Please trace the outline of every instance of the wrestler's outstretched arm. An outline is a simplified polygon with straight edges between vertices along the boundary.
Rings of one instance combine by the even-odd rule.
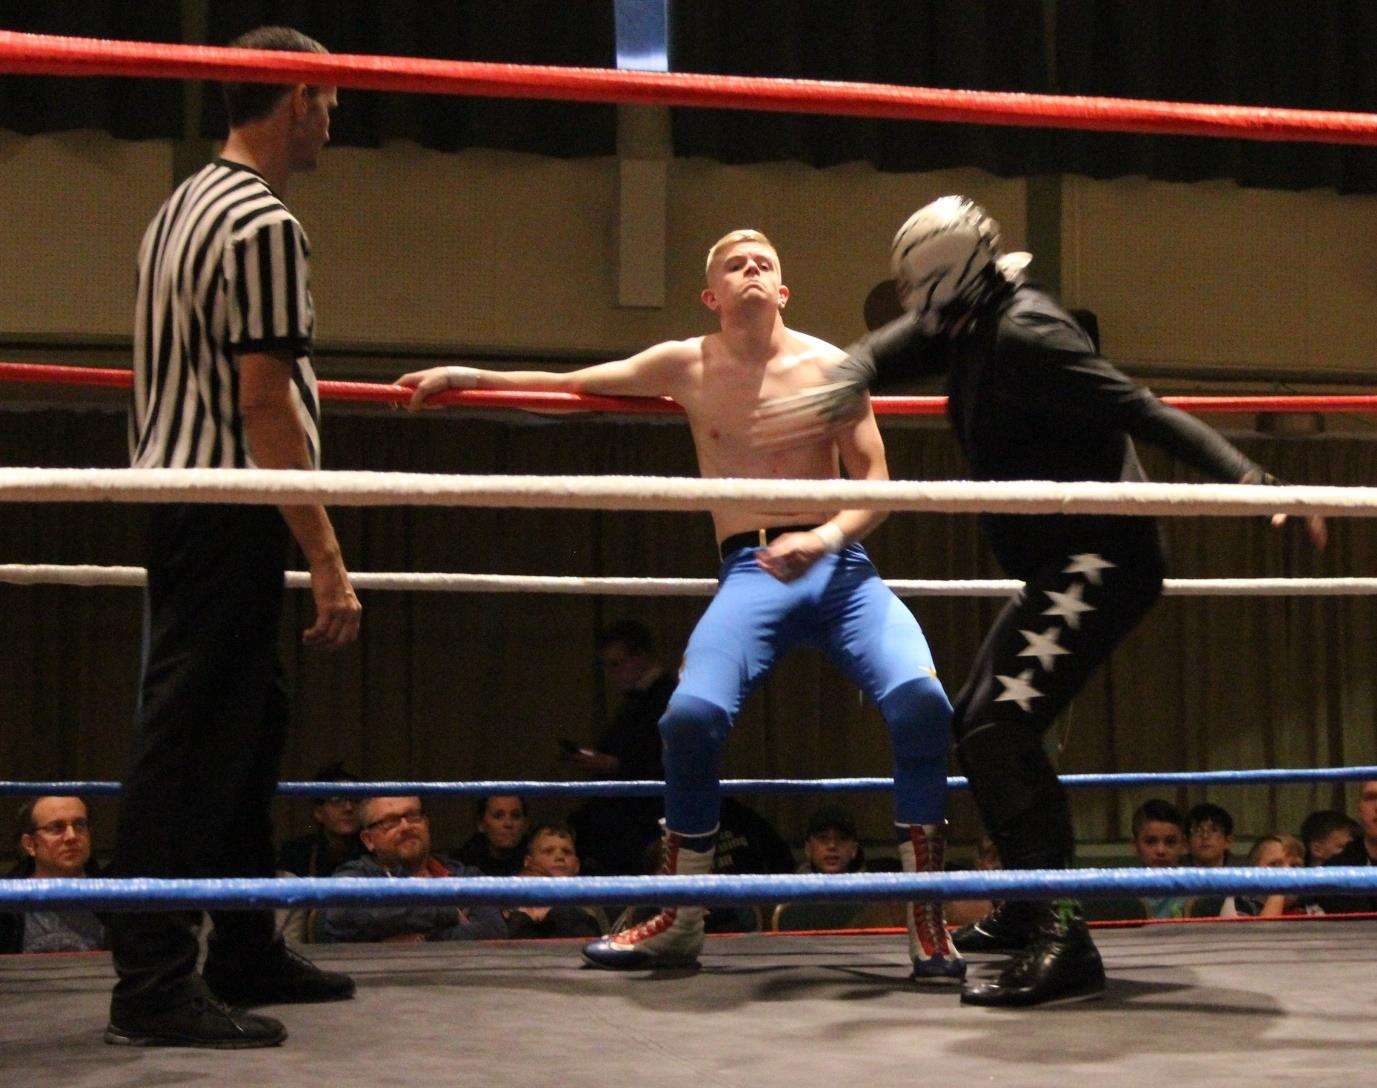
[[[828,436],[840,438],[847,427],[869,410],[868,391],[940,372],[942,363],[931,339],[920,329],[912,313],[900,317],[851,345],[844,358],[824,369],[824,383],[807,390],[764,401],[756,412],[752,435],[756,445],[766,448],[797,446]]]
[[[396,384],[414,388],[414,392],[408,407],[414,410],[422,407],[428,398],[447,389],[557,392],[633,396],[676,396],[683,388],[688,369],[699,356],[694,341],[666,341],[628,358],[565,372],[539,371],[499,371],[460,366],[442,366],[402,375]]]

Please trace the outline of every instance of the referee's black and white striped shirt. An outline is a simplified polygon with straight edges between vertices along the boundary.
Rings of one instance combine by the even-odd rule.
[[[288,352],[294,359],[291,394],[306,435],[313,466],[319,467],[319,396],[310,360],[315,312],[309,289],[309,245],[303,229],[259,174],[243,165],[219,159],[208,164],[178,187],[149,225],[139,251],[134,347],[134,386],[128,434],[133,467],[252,467],[240,410],[237,355],[247,352]]]

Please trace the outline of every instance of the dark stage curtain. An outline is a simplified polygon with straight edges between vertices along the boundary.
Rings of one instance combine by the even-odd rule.
[[[368,778],[474,779],[563,777],[558,738],[595,741],[607,717],[595,666],[595,632],[623,616],[642,619],[659,635],[666,664],[674,667],[705,602],[697,599],[365,592],[362,642],[337,656],[301,647],[311,609],[308,595],[295,592],[281,639],[296,707],[285,771],[296,778],[335,758]],[[1371,667],[1377,624],[1371,598],[1164,599],[1078,699],[1062,724],[1062,770],[1073,772],[1377,763],[1377,675]],[[117,778],[123,773],[138,671],[140,598],[134,589],[0,586],[0,778]],[[717,566],[707,515],[518,510],[340,508],[332,512],[351,570],[713,576]],[[693,475],[691,440],[680,423],[546,422],[390,414],[328,417],[324,431],[327,467],[438,472]],[[744,777],[813,777],[889,774],[888,740],[882,720],[822,658],[804,650],[787,659],[748,704],[727,747],[726,774]],[[1361,575],[1377,570],[1377,532],[1371,519],[1338,519],[1330,549],[1316,556],[1292,533],[1274,534],[1262,518],[1167,518],[1174,576]],[[144,513],[138,505],[10,504],[0,520],[0,562],[140,564]],[[1123,836],[1134,805],[1153,793],[1186,803],[1209,797],[1234,811],[1243,835],[1294,828],[1303,814],[1343,796],[1329,785],[1184,790],[1073,791],[1077,827],[1085,839]],[[888,577],[968,578],[997,576],[970,516],[893,515],[867,545]],[[9,412],[0,431],[0,465],[125,465],[123,417],[95,412]],[[1333,435],[1314,439],[1245,438],[1245,450],[1289,481],[1366,485],[1377,478],[1377,442]],[[947,687],[957,689],[998,601],[927,598],[913,601]],[[884,428],[896,478],[961,478],[965,470],[946,430]],[[752,799],[792,840],[818,798],[800,796]],[[884,835],[890,801],[883,794],[847,797],[869,835]],[[471,806],[456,800],[434,804],[441,842],[466,832]],[[952,810],[962,835],[975,831],[969,800],[958,793]],[[1147,456],[1155,480],[1191,479],[1189,471]],[[283,827],[303,825],[304,804],[280,805]],[[540,814],[557,816],[566,806],[546,802]]]
[[[1377,109],[1377,73],[1371,60],[1377,41],[1377,5],[1349,0],[1309,0],[1305,3],[1258,3],[1253,0],[1213,0],[1192,4],[1111,0],[1058,0],[1056,7],[1056,62],[1059,93],[1211,103],[1372,112]],[[1061,169],[1100,178],[1139,174],[1174,182],[1226,178],[1250,186],[1279,189],[1330,187],[1343,192],[1377,192],[1377,151],[1368,148],[1196,138],[1064,133],[1057,139],[1064,149]]]
[[[0,76],[0,127],[25,134],[80,129],[100,129],[122,139],[177,138],[182,132],[182,85],[177,81],[55,77]],[[81,3],[57,3],[40,0],[0,0],[0,28],[30,33],[167,42],[181,40],[181,4],[175,0],[85,0]]]
[[[950,88],[1035,92],[1049,91],[1043,5],[1035,0],[922,0],[901,4],[878,0],[831,4],[768,0],[748,6],[724,0],[697,0],[676,5],[672,13],[671,62],[675,71],[868,82]],[[742,163],[788,159],[823,166],[865,160],[886,171],[917,171],[971,165],[1002,175],[1035,174],[1057,169],[1046,140],[1029,130],[720,110],[676,109],[672,117],[675,154]]]
[[[696,0],[674,6],[671,23],[672,65],[681,71],[1358,111],[1377,111],[1377,71],[1369,61],[1377,42],[1377,6],[1344,0],[1290,4],[1213,0],[1191,5],[1119,0],[862,0],[841,5],[768,0],[753,5]],[[942,125],[752,112],[673,110],[674,152],[732,163],[795,160],[821,166],[864,160],[891,172],[974,166],[1005,177],[1069,171],[1102,178],[1136,174],[1172,181],[1224,179],[1266,188],[1330,187],[1343,192],[1377,192],[1377,151],[1366,148],[1063,132],[990,126]],[[208,40],[220,43],[257,24],[293,24],[337,51],[526,63],[614,67],[612,0],[559,4],[531,0],[218,0],[208,6]],[[445,152],[480,147],[563,156],[612,154],[616,145],[615,108],[605,105],[345,92],[334,128],[335,142],[366,147],[406,138]],[[94,127],[124,138],[177,137],[183,128],[179,82],[0,77],[0,127],[25,133]],[[175,42],[181,35],[181,5],[174,0],[56,4],[0,0],[0,27],[40,32]],[[224,135],[223,110],[214,87],[206,88],[202,128],[208,138]]]
[[[541,0],[265,0],[218,0],[210,6],[209,41],[223,43],[254,27],[267,24],[289,25],[319,40],[333,52],[566,66],[615,67],[612,0],[552,4]],[[332,126],[332,142],[343,145],[376,147],[389,140],[407,139],[444,152],[480,147],[557,156],[611,155],[617,146],[615,106],[544,101],[405,94],[388,95],[344,90]],[[226,131],[222,102],[212,86],[205,97],[203,136],[222,139]]]

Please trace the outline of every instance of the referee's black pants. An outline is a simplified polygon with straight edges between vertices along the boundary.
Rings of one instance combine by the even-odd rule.
[[[954,702],[953,728],[957,753],[983,821],[1007,869],[1066,868],[1074,861],[1074,836],[1068,799],[1043,744],[1049,727],[1120,642],[1135,628],[1160,595],[1166,564],[1154,524],[1142,518],[1143,525],[1100,541],[1079,543],[1025,571],[1025,588],[1003,608],[979,649],[968,680]]]
[[[276,507],[180,504],[154,507],[149,542],[142,675],[132,756],[122,790],[113,867],[116,876],[188,877],[273,876],[275,869],[270,806],[277,782],[289,714],[278,648],[288,530]],[[200,911],[114,913],[110,934],[117,974],[112,1008],[158,1009],[175,1005],[195,994]],[[211,953],[245,964],[273,949],[276,939],[272,911],[212,911]]]

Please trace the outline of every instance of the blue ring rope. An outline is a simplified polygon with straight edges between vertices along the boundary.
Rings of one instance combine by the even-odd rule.
[[[0,879],[0,910],[48,909],[139,910],[407,905],[449,906],[487,904],[499,906],[622,903],[661,905],[707,905],[799,901],[1157,896],[1203,894],[1377,894],[1377,868],[1336,866],[1313,868],[1222,868],[1031,870],[905,873],[569,878],[474,877],[394,880],[357,878],[89,879]]]
[[[529,797],[594,796],[642,797],[662,795],[665,783],[651,780],[561,782],[514,780],[469,782],[410,781],[350,782],[320,782],[282,781],[276,790],[279,795],[300,797],[406,795],[433,796],[474,796],[518,794]],[[1331,768],[1279,768],[1217,771],[1145,772],[1062,775],[1059,780],[1068,788],[1121,788],[1142,786],[1237,785],[1358,781],[1377,779],[1377,765]],[[759,794],[834,793],[892,790],[893,778],[866,777],[821,779],[734,779],[721,782],[723,793]],[[82,795],[98,796],[119,794],[121,786],[117,781],[0,781],[0,796]],[[969,784],[965,777],[948,777],[949,789],[967,789]]]

